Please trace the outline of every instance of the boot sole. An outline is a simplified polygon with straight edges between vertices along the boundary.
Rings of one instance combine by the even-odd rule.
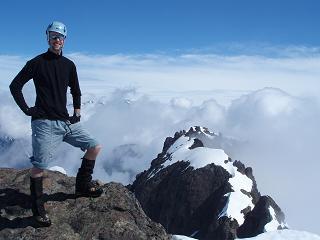
[[[47,222],[39,221],[38,219],[34,218],[34,222],[36,223],[36,227],[49,227],[53,224],[52,223],[51,221]]]

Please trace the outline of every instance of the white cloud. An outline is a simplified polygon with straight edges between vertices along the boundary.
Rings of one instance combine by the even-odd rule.
[[[287,215],[289,224],[294,228],[307,229],[318,231],[316,227],[313,223],[320,212],[314,209],[320,196],[320,191],[316,186],[319,164],[317,157],[317,150],[320,147],[320,143],[317,139],[320,133],[320,129],[317,122],[320,116],[319,105],[313,101],[294,97],[278,89],[263,89],[235,100],[228,110],[226,127],[224,133],[232,135],[235,138],[242,139],[242,143],[236,144],[230,147],[231,156],[240,160],[253,167],[259,189],[264,193],[273,196]],[[306,219],[311,219],[307,224]]]
[[[7,90],[10,82],[18,72],[22,68],[25,63],[26,60],[23,57],[15,56],[0,55],[0,79],[1,77],[0,86],[0,91],[3,90]]]
[[[162,92],[169,91],[181,92],[193,90],[210,91],[219,89],[244,91],[260,89],[266,87],[273,87],[282,89],[292,94],[298,95],[317,94],[315,86],[319,86],[317,76],[320,76],[320,60],[319,56],[302,56],[294,58],[271,58],[260,56],[228,56],[206,55],[192,55],[181,55],[173,57],[160,55],[155,58],[149,55],[141,56],[123,57],[120,65],[118,56],[110,56],[110,59],[99,70],[95,68],[82,68],[80,60],[79,65],[80,71],[83,75],[82,79],[86,79],[86,87],[90,88],[102,84],[106,87],[112,90],[117,87],[134,86],[138,87],[141,92],[153,95],[158,95]],[[102,63],[104,59],[92,57],[90,57],[93,66],[97,62]],[[72,57],[77,61],[77,56]]]

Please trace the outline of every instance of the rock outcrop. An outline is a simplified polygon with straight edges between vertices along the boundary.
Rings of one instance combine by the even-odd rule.
[[[162,224],[168,233],[188,236],[203,240],[225,240],[237,237],[252,237],[265,231],[285,228],[284,214],[271,197],[261,196],[258,190],[257,185],[252,173],[252,169],[246,167],[239,161],[232,161],[219,146],[220,141],[219,136],[202,127],[193,127],[188,131],[181,131],[176,133],[173,138],[169,136],[165,141],[162,152],[153,160],[149,169],[139,174],[130,188],[135,194],[147,215],[153,220]]]
[[[46,207],[54,225],[47,228],[36,228],[31,216],[29,189],[29,177],[28,170],[0,169],[0,239],[12,240],[21,239],[27,240],[46,239],[52,240],[75,239],[136,240],[142,239],[166,240],[170,239],[161,225],[152,221],[146,216],[132,192],[122,185],[115,183],[110,183],[103,185],[104,193],[101,197],[93,199],[85,198],[75,198],[73,193],[74,189],[75,178],[67,176],[57,172],[47,171],[44,181],[44,187],[46,195]]]

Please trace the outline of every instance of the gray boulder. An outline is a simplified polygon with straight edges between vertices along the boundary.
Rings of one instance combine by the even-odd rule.
[[[44,181],[44,187],[46,195],[46,207],[53,223],[53,225],[47,228],[36,228],[31,216],[32,217],[29,193],[29,177],[28,170],[0,169],[0,239],[12,240],[21,239],[27,240],[46,239],[58,240],[69,239],[90,239],[123,240],[168,240],[170,237],[161,225],[150,220],[145,214],[141,208],[139,203],[134,196],[127,188],[120,184],[116,183],[110,183],[103,185],[104,193],[101,197],[93,199],[85,198],[75,198],[73,193],[74,189],[75,178],[67,176],[58,172],[47,171]]]

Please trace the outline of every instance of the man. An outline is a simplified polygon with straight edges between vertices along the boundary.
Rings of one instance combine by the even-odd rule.
[[[10,90],[17,104],[20,108],[27,116],[31,116],[32,140],[33,155],[30,159],[33,166],[30,173],[30,187],[32,203],[32,210],[34,218],[39,225],[44,226],[51,226],[51,221],[44,207],[43,192],[43,170],[47,168],[49,162],[52,158],[55,150],[60,143],[64,141],[74,146],[86,151],[82,159],[82,163],[76,177],[76,181],[75,192],[76,196],[94,197],[98,197],[103,193],[102,188],[95,182],[91,180],[96,158],[101,149],[101,147],[96,140],[89,135],[82,127],[80,123],[80,119],[81,93],[78,80],[76,68],[73,62],[62,55],[62,49],[64,45],[67,34],[66,26],[62,22],[53,21],[47,28],[46,33],[49,46],[48,51],[28,61],[23,68],[14,79],[10,85]],[[29,107],[25,101],[22,92],[23,85],[31,79],[33,79],[36,92],[36,99],[35,106]],[[66,106],[67,98],[67,88],[70,87],[73,100],[74,113],[72,117],[69,116]]]

